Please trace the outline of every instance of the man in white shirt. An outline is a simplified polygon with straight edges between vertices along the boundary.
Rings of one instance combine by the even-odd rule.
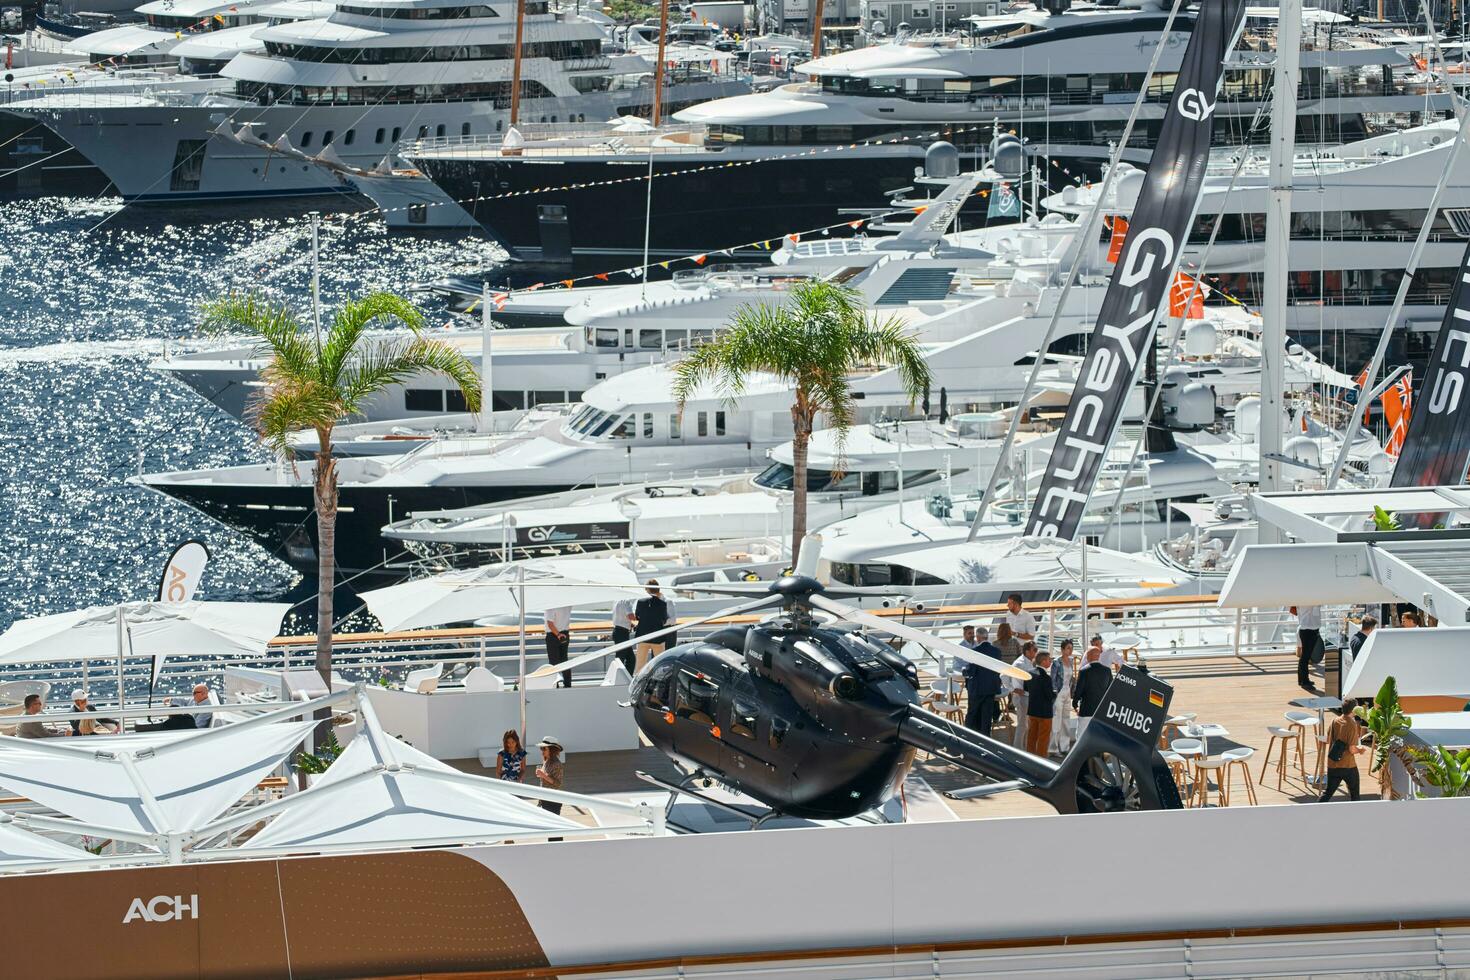
[[[1007,612],[1004,616],[1004,620],[1009,624],[1015,637],[1023,646],[1026,642],[1036,640],[1037,621],[1033,615],[1023,609],[1021,594],[1012,592],[1007,597]]]
[[[625,597],[614,604],[612,611],[612,644],[617,645],[632,639],[634,599]],[[618,652],[616,655],[631,675],[635,664],[635,654],[632,648]]]
[[[1315,689],[1309,673],[1310,665],[1316,658],[1317,651],[1321,645],[1320,629],[1321,625],[1321,612],[1318,606],[1293,606],[1289,609],[1298,619],[1298,629],[1299,647],[1297,673],[1297,682],[1302,689],[1315,693]]]
[[[558,664],[566,661],[568,657],[571,607],[555,607],[546,609],[543,614],[545,630],[545,640],[548,662],[552,664]],[[561,685],[569,688],[572,684],[572,676],[570,671],[563,671],[561,675]]]
[[[1025,749],[1028,729],[1028,710],[1029,700],[1023,681],[1008,677],[1005,680],[1016,718],[1016,726],[1012,744],[1017,748]],[[1022,653],[1010,665],[1030,675],[1033,670],[1037,649],[1034,643],[1027,641],[1022,643]]]
[[[1113,671],[1119,669],[1124,663],[1122,652],[1115,648],[1105,648],[1102,635],[1094,635],[1091,639],[1088,654],[1093,650],[1097,651],[1096,660]]]

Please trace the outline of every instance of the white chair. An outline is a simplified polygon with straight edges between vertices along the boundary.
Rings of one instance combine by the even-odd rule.
[[[483,666],[475,666],[468,671],[463,681],[463,687],[466,692],[497,692],[506,690],[505,683],[501,677]]]
[[[0,683],[0,700],[9,701],[23,704],[25,698],[32,694],[38,694],[43,700],[47,700],[52,686],[50,682],[41,680],[19,680]]]
[[[632,678],[621,660],[615,658],[608,668],[600,686],[617,686],[631,683]]]
[[[538,677],[528,675],[525,682],[526,690],[545,690],[557,688],[561,678],[559,673]]]
[[[422,694],[431,694],[436,690],[443,670],[443,662],[411,672],[406,675],[403,686],[404,691]]]
[[[1319,723],[1317,715],[1313,712],[1302,710],[1289,710],[1283,713],[1285,719],[1297,738],[1298,762],[1303,783],[1307,784],[1307,774],[1305,770],[1305,758],[1306,734],[1309,729],[1315,736]]]
[[[1232,771],[1238,769],[1243,773],[1248,797],[1252,806],[1258,804],[1249,767],[1248,760],[1253,757],[1255,750],[1249,747],[1241,747],[1224,751],[1220,757],[1225,763],[1219,777],[1220,787],[1226,807],[1230,805]]]
[[[1278,791],[1283,791],[1285,775],[1289,765],[1288,754],[1293,747],[1300,751],[1299,729],[1276,726],[1267,726],[1270,739],[1263,761],[1262,769],[1259,777],[1263,784],[1266,777],[1267,770],[1274,765],[1278,775]],[[1299,768],[1304,768],[1304,762],[1297,760]]]

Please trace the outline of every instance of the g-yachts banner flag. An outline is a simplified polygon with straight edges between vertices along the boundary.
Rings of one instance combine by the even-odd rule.
[[[1027,534],[1073,539],[1145,354],[1151,352],[1157,318],[1174,277],[1180,249],[1190,226],[1207,164],[1223,62],[1243,11],[1241,0],[1202,0],[1167,112],[1126,235],[1068,410],[1028,522]]]
[[[1470,404],[1466,404],[1470,379],[1470,246],[1468,246],[1456,282],[1413,410],[1391,482],[1394,487],[1453,485],[1463,481],[1470,458]]]

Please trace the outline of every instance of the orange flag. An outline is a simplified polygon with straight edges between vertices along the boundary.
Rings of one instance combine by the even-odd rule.
[[[1406,375],[1386,390],[1381,399],[1383,406],[1385,419],[1390,429],[1389,438],[1385,450],[1389,455],[1397,457],[1402,448],[1412,410],[1412,395],[1410,375]]]
[[[1108,249],[1107,258],[1108,263],[1115,263],[1120,255],[1128,229],[1128,222],[1122,215],[1115,215],[1105,219],[1111,231]]]
[[[1196,319],[1203,317],[1204,313],[1203,300],[1204,285],[1195,290],[1195,279],[1183,272],[1178,272],[1170,289],[1168,316],[1173,317],[1186,317]]]
[[[1368,368],[1366,365],[1356,378],[1358,393],[1358,397],[1361,398],[1366,396],[1368,389],[1367,380]],[[1371,421],[1371,403],[1365,407],[1362,419],[1362,423],[1367,426]]]

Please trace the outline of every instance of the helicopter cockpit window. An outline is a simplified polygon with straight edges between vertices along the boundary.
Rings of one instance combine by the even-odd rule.
[[[790,723],[784,719],[778,718],[772,718],[770,727],[769,744],[772,749],[779,749],[781,746],[790,728]]]
[[[719,687],[707,678],[685,671],[680,671],[678,677],[675,710],[675,716],[714,726],[719,694]]]
[[[644,690],[644,704],[650,708],[668,710],[671,700],[671,689],[674,670],[674,666],[666,664],[655,670]]]
[[[730,729],[732,733],[754,739],[758,713],[758,707],[736,700],[732,707]]]

